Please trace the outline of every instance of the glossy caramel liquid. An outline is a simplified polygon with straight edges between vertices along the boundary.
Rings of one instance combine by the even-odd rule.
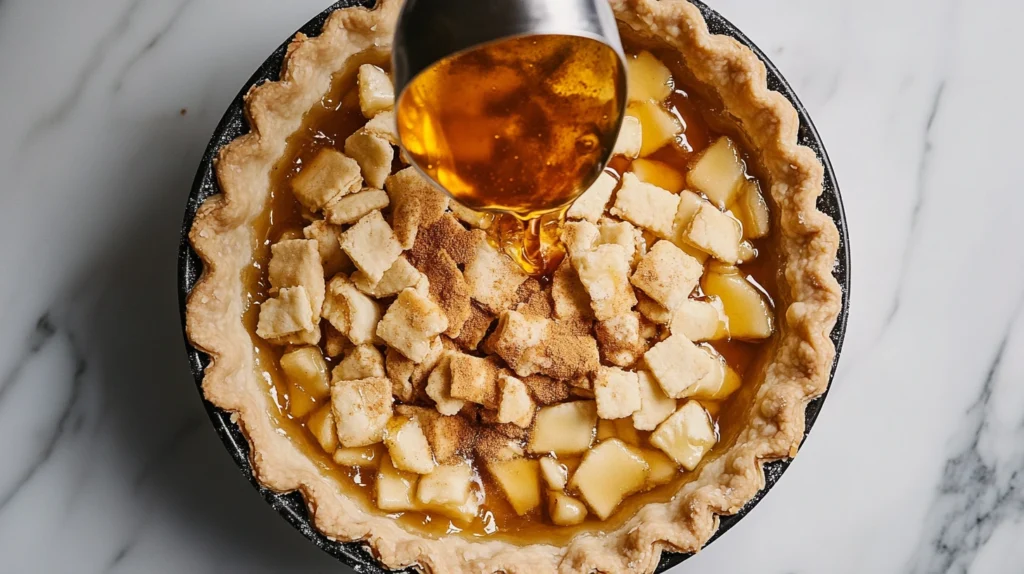
[[[626,92],[625,74],[616,52],[596,40],[572,36],[544,35],[503,40],[448,57],[414,78],[399,97],[396,118],[402,145],[416,165],[448,191],[460,203],[473,209],[512,215],[499,221],[497,242],[527,270],[536,274],[552,270],[559,256],[548,251],[557,238],[557,216],[596,179],[615,144]],[[542,223],[539,218],[547,214],[554,225]]]
[[[305,117],[301,128],[289,139],[286,153],[270,174],[271,199],[265,213],[254,222],[255,248],[252,265],[244,275],[248,301],[244,318],[257,352],[257,367],[274,405],[271,410],[282,432],[298,445],[317,466],[337,481],[339,489],[373,513],[375,470],[338,466],[319,446],[305,426],[306,420],[288,415],[290,400],[286,379],[277,366],[284,348],[271,345],[254,335],[260,303],[268,297],[267,264],[270,257],[270,245],[285,236],[297,234],[308,223],[291,191],[291,179],[325,147],[342,148],[344,140],[366,122],[360,111],[354,69],[364,62],[387,68],[388,54],[374,51],[357,55],[344,71],[335,75],[331,90]],[[476,539],[495,538],[522,544],[534,543],[563,544],[581,532],[615,529],[647,503],[668,501],[698,473],[681,472],[673,482],[627,498],[610,518],[602,522],[591,516],[579,526],[565,527],[549,524],[541,507],[526,515],[518,516],[485,471],[479,478],[486,500],[477,518],[466,524],[429,512],[403,512],[395,516],[404,527],[431,536],[441,537],[453,534]],[[693,159],[720,135],[729,135],[738,143],[752,175],[759,176],[757,157],[745,151],[744,139],[729,119],[717,111],[714,100],[689,89],[685,66],[672,52],[654,50],[655,55],[670,67],[677,84],[665,106],[685,126],[675,145],[668,145],[646,158],[666,163],[684,174]],[[716,406],[715,422],[721,439],[701,464],[707,464],[732,444],[742,430],[762,375],[764,353],[774,345],[775,337],[764,342],[716,341],[710,343],[745,380],[741,389]],[[770,237],[753,242],[759,253],[758,258],[739,267],[746,275],[758,283],[777,304],[785,294],[778,291],[779,260]],[[631,169],[631,161],[618,156],[606,168],[617,178]],[[557,225],[557,210],[541,219],[543,229]],[[634,46],[625,38],[627,51],[647,46]],[[765,190],[766,179],[759,177]]]

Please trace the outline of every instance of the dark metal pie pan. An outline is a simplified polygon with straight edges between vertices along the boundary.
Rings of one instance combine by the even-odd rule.
[[[690,1],[700,9],[712,33],[733,37],[756,53],[767,67],[769,88],[782,94],[795,106],[800,118],[799,143],[815,151],[825,168],[824,191],[817,203],[819,209],[832,218],[840,231],[840,246],[833,274],[843,289],[843,307],[831,337],[837,352],[830,377],[834,375],[847,325],[850,289],[850,260],[847,224],[836,179],[823,144],[806,110],[788,83],[760,49],[732,24],[699,0]],[[290,37],[259,68],[243,87],[223,116],[206,149],[186,205],[179,251],[178,274],[180,313],[184,325],[186,299],[202,272],[202,262],[189,245],[187,235],[199,206],[208,197],[220,192],[214,173],[213,162],[220,148],[248,131],[243,108],[243,95],[254,85],[278,79]],[[339,542],[329,539],[314,528],[305,503],[298,492],[278,493],[263,487],[255,477],[250,463],[248,442],[227,411],[221,410],[204,399],[206,409],[216,430],[241,471],[267,502],[301,533],[318,547],[358,572],[372,574],[387,572],[373,557],[364,544],[359,542]],[[764,464],[766,486],[735,515],[721,517],[719,529],[710,541],[717,539],[746,515],[778,481],[790,464],[788,459]],[[309,36],[318,36],[328,15],[337,9],[357,5],[372,5],[374,0],[340,0],[298,30]],[[191,369],[200,392],[208,357],[185,340]],[[820,412],[825,398],[825,394],[807,405],[805,440]],[[664,552],[657,571],[663,572],[689,558],[692,554]]]

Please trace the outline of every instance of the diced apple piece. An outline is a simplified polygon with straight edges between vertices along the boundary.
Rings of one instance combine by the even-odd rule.
[[[379,468],[382,459],[386,454],[381,444],[362,447],[339,448],[334,451],[333,458],[335,463],[346,467]]]
[[[673,334],[681,334],[691,341],[704,341],[716,339],[719,333],[727,332],[723,315],[721,302],[716,297],[708,301],[703,301],[688,299],[677,309],[670,322],[670,329]]]
[[[722,210],[731,204],[742,183],[745,179],[745,165],[734,143],[727,137],[723,136],[710,145],[703,153],[687,174],[687,180],[690,185],[706,195],[711,202]]]
[[[535,418],[533,430],[528,447],[529,452],[534,453],[576,454],[586,451],[591,445],[597,420],[596,402],[584,400],[564,403],[545,407],[539,410]]]
[[[650,437],[651,444],[659,448],[673,460],[690,471],[694,470],[708,450],[716,443],[717,439],[710,417],[697,401],[687,401],[680,409],[660,425]]]
[[[548,509],[550,518],[554,524],[562,526],[569,526],[582,523],[588,513],[585,505],[580,501],[561,492],[549,492],[549,498]]]
[[[568,473],[567,468],[556,459],[549,456],[539,459],[541,472],[544,479],[550,489],[560,491],[564,490],[568,479]]]
[[[487,468],[495,480],[516,513],[521,516],[535,508],[540,504],[541,492],[539,465],[538,461],[525,458],[515,458],[510,460],[489,462]]]
[[[648,489],[671,482],[679,473],[679,465],[659,450],[649,449],[642,449],[641,454],[651,470],[646,484]]]
[[[671,94],[674,87],[674,81],[670,70],[659,60],[649,52],[643,51],[634,56],[627,56],[627,93],[630,101],[645,101],[649,100],[660,101],[665,99]]]
[[[303,418],[317,408],[318,402],[300,386],[289,381],[288,388],[288,410],[290,415],[295,418]]]
[[[631,445],[636,446],[640,445],[640,437],[637,430],[634,426],[631,418],[623,418],[612,421],[615,427],[616,437]]]
[[[608,518],[625,497],[643,488],[649,474],[649,467],[641,455],[634,449],[617,439],[610,439],[599,444],[586,454],[570,483],[570,488],[577,490],[596,515],[603,520]]]
[[[754,260],[758,255],[758,251],[749,240],[744,240],[739,244],[738,253],[737,265],[741,265]]]
[[[642,430],[653,430],[676,410],[677,403],[675,399],[666,396],[651,374],[645,370],[638,370],[637,374],[639,379],[641,396],[641,409],[633,414],[632,421],[635,428]]]
[[[766,236],[770,230],[770,213],[765,199],[756,180],[745,180],[732,208],[737,217],[743,225],[743,236],[749,240]]]
[[[765,339],[773,333],[774,316],[767,300],[758,289],[737,271],[731,272],[708,272],[701,280],[702,288],[706,295],[717,297],[721,300],[725,314],[728,320],[729,333],[732,338],[743,339]]]
[[[394,464],[398,469],[419,474],[427,474],[434,470],[435,466],[431,449],[425,434],[417,419],[409,417],[399,416],[389,421],[385,441],[390,456]]]
[[[709,377],[704,381],[688,390],[687,397],[697,399],[715,401],[719,401],[728,397],[740,387],[742,383],[742,379],[738,373],[722,361],[721,366],[721,376]]]
[[[396,512],[416,510],[417,506],[414,496],[419,476],[414,473],[404,472],[395,468],[389,456],[384,455],[377,476],[375,488],[376,492],[376,503],[378,507],[386,512]]]
[[[338,441],[332,408],[329,403],[324,405],[312,413],[307,420],[306,425],[309,430],[326,453],[333,453],[338,447]]]
[[[701,405],[708,413],[713,419],[716,419],[721,410],[722,403],[715,401],[701,401]]]
[[[642,141],[639,156],[646,157],[671,142],[681,131],[681,127],[677,120],[658,102],[644,101],[631,103],[628,108],[628,114],[638,118],[641,125]]]
[[[330,395],[330,379],[326,363],[319,348],[312,346],[298,348],[283,354],[280,360],[280,367],[290,382],[298,386],[315,400],[321,400]]]
[[[471,484],[473,478],[472,469],[467,463],[457,465],[445,465],[439,466],[429,473],[422,476],[418,484],[417,497],[422,504],[429,506],[448,506],[457,507],[465,503],[469,497]]]
[[[645,159],[637,159],[632,162],[631,171],[642,181],[656,186],[674,193],[678,193],[684,189],[685,185],[685,179],[683,175],[670,165],[660,161]]]

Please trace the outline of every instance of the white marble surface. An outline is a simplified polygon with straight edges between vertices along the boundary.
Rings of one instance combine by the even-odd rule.
[[[0,572],[225,572],[344,571],[271,511],[238,473],[206,419],[184,360],[175,287],[175,258],[182,207],[208,136],[242,82],[281,41],[326,4],[325,0],[0,0],[0,282]],[[1024,571],[1024,266],[1017,233],[1024,225],[1020,134],[1024,132],[1019,34],[1024,3],[1007,0],[896,0],[882,3],[835,0],[721,0],[712,3],[764,49],[793,84],[814,117],[836,166],[853,232],[853,307],[846,347],[833,390],[809,442],[773,493],[731,532],[677,570],[681,572],[772,573],[999,573]]]

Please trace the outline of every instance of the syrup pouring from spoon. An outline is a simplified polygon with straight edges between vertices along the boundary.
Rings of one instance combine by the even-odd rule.
[[[601,0],[407,0],[399,19],[392,52],[397,97],[396,114],[401,146],[409,162],[466,208],[495,214],[490,237],[529,274],[549,274],[561,261],[560,225],[567,207],[597,179],[611,156],[626,106],[625,56],[610,7]]]

